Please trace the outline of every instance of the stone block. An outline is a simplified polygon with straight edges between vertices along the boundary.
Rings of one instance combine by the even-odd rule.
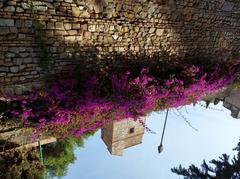
[[[26,35],[24,34],[18,34],[18,38],[21,39],[25,39],[26,37]]]
[[[15,20],[15,26],[18,27],[24,27],[25,25],[23,24],[25,24],[24,20]]]
[[[98,27],[98,28],[100,32],[104,32],[105,30],[105,26],[102,24],[101,23]]]
[[[85,18],[90,18],[90,13],[87,11],[83,11],[80,13],[80,17]]]
[[[57,48],[55,47],[50,47],[50,52],[52,53],[56,53],[57,52]]]
[[[15,93],[17,95],[22,95],[23,93],[23,88],[21,87],[16,87],[15,90],[14,94]]]
[[[15,7],[13,6],[8,6],[4,8],[4,11],[9,12],[15,12]]]
[[[23,53],[19,53],[19,55],[23,58],[30,56],[29,55],[29,53],[25,53],[27,52]]]
[[[80,23],[75,23],[72,25],[72,29],[80,29]]]
[[[39,72],[43,69],[40,67],[36,67],[36,71]]]
[[[0,26],[14,26],[14,20],[12,19],[6,19],[0,18]]]
[[[23,63],[23,59],[21,58],[15,58],[14,60],[14,64],[19,65],[21,65]]]
[[[26,78],[23,76],[21,76],[20,79],[22,81],[24,81]]]
[[[95,12],[95,13],[99,13],[103,12],[103,1],[99,1],[99,2],[94,4],[93,8]]]
[[[19,51],[19,47],[9,47],[8,51],[9,49],[9,52],[18,53],[19,53],[20,49]]]
[[[27,27],[31,28],[33,24],[33,21],[31,20],[26,20],[25,23],[25,27]]]
[[[10,31],[9,27],[0,27],[0,35],[5,35],[10,33]]]
[[[23,61],[23,63],[27,64],[32,62],[32,58],[24,58]]]
[[[64,29],[64,27],[63,22],[56,22],[56,27],[54,28],[59,29]]]
[[[17,27],[9,27],[10,33],[18,33],[18,31]]]
[[[112,31],[115,29],[114,25],[110,25],[109,30]]]
[[[46,36],[51,37],[55,36],[54,35],[53,30],[47,30],[45,31],[46,35]]]
[[[64,26],[65,30],[69,30],[72,29],[72,24],[70,23],[64,23]]]
[[[0,72],[9,72],[9,67],[4,66],[0,66]]]
[[[95,32],[96,30],[96,25],[89,25],[88,28],[89,32]]]
[[[114,38],[112,39],[117,40],[119,36],[116,34],[115,34],[111,36]]]
[[[83,24],[82,23],[80,27],[82,31],[87,31],[88,27],[88,24],[86,23]]]
[[[139,15],[140,15],[141,18],[146,18],[147,16],[147,12],[142,11]]]
[[[15,73],[19,72],[19,66],[14,66],[10,67],[10,72]]]
[[[47,25],[47,29],[55,29],[55,23],[53,22],[48,22]]]
[[[21,51],[26,51],[26,47],[17,47],[19,48],[19,51],[23,52]]]
[[[65,36],[63,35],[68,35],[67,31],[68,32],[69,31],[63,30],[55,30],[55,34],[58,35]]]
[[[162,36],[164,32],[164,29],[157,29],[156,32],[157,37],[158,36]]]
[[[12,6],[16,6],[17,4],[16,0],[10,0],[6,2],[6,5]]]
[[[223,11],[232,11],[234,6],[234,3],[233,2],[225,1],[225,2],[222,8]]]
[[[20,7],[17,7],[16,10],[16,12],[24,12],[24,9]]]
[[[73,35],[77,35],[78,34],[77,30],[70,30],[69,29],[68,34],[72,36]]]
[[[48,7],[46,6],[36,6],[36,10],[39,11],[40,11],[44,12],[48,10]]]
[[[79,17],[80,13],[80,9],[77,7],[72,7],[72,12],[73,16]]]
[[[119,47],[119,52],[124,52],[125,51],[125,47]]]
[[[77,37],[76,35],[76,40],[78,41],[82,41],[83,40],[83,36],[82,35],[78,35]]]
[[[24,70],[26,67],[26,65],[20,65],[19,68],[20,71]]]
[[[31,7],[30,3],[22,2],[21,5],[23,9],[31,9]]]
[[[75,36],[66,36],[65,39],[67,41],[75,41],[76,37],[75,39]]]
[[[10,58],[15,57],[15,53],[10,53],[10,52],[5,55],[6,58]]]
[[[84,34],[84,38],[89,39],[91,39],[91,33],[87,31],[85,31]]]
[[[0,77],[6,76],[6,73],[1,73],[0,71]]]
[[[152,27],[151,27],[149,31],[149,33],[154,33],[156,29]]]

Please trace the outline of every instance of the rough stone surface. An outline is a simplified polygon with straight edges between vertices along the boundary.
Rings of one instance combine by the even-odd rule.
[[[10,66],[10,71],[13,73],[17,73],[19,71],[19,67],[17,66],[12,66],[11,68]]]
[[[25,23],[25,27],[32,27],[33,23],[33,21],[31,20],[26,20]]]
[[[123,154],[123,150],[126,148],[142,143],[143,136],[144,134],[144,128],[141,124],[140,122],[134,122],[136,121],[129,119],[128,119],[118,122],[113,122],[106,125],[101,129],[101,137],[104,142],[106,145],[109,151],[112,155],[122,156]],[[141,118],[140,120],[144,122],[145,122],[146,118]]]
[[[8,19],[0,18],[0,26],[14,26],[14,20],[12,19]]]
[[[31,5],[30,4],[26,2],[22,2],[21,4],[22,8],[26,10],[31,8]]]
[[[224,11],[232,11],[234,6],[234,3],[232,2],[225,1],[225,2],[222,9]]]
[[[9,33],[10,33],[10,29],[7,27],[0,27],[0,35],[5,35]]]
[[[17,7],[16,10],[16,12],[24,12],[24,9],[20,7]]]
[[[157,29],[156,31],[156,35],[159,36],[163,35],[164,31],[164,29]]]
[[[184,0],[178,1],[174,0],[166,1],[156,0],[142,1],[130,0],[117,1],[113,0],[61,0],[57,1],[49,0],[33,0],[33,8],[28,0],[13,0],[9,1],[0,1],[0,72],[1,74],[0,87],[7,84],[11,85],[20,84],[26,79],[32,82],[38,82],[39,78],[39,74],[43,74],[44,69],[40,65],[40,60],[43,53],[47,53],[50,60],[52,74],[70,71],[76,65],[81,64],[81,60],[84,59],[89,68],[100,59],[112,58],[114,54],[125,55],[131,54],[133,56],[144,53],[150,57],[157,54],[163,60],[171,58],[200,57],[205,57],[222,61],[228,60],[232,55],[240,51],[240,9],[239,2],[232,0]],[[43,24],[43,28],[37,30],[32,27],[36,19]],[[31,10],[34,10],[34,17]]]
[[[5,72],[9,72],[9,68],[4,66],[0,66],[0,72]],[[3,73],[5,74],[7,73]]]
[[[80,14],[80,9],[77,7],[72,7],[72,12],[73,16],[77,16],[77,18]]]
[[[13,6],[6,6],[8,7],[4,8],[4,11],[11,12],[15,12],[15,7]]]

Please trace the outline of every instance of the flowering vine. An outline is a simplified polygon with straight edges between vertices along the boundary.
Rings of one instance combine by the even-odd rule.
[[[169,77],[163,79],[159,76],[151,75],[148,68],[143,68],[137,76],[128,71],[122,74],[112,73],[104,76],[104,78],[94,75],[88,78],[83,85],[78,79],[64,80],[60,80],[53,83],[47,84],[45,89],[39,90],[34,90],[28,95],[20,97],[8,97],[11,101],[17,104],[11,110],[11,115],[20,118],[23,126],[33,126],[39,132],[44,131],[51,132],[58,136],[64,137],[68,135],[79,136],[86,132],[94,130],[101,127],[107,123],[116,120],[121,120],[131,118],[137,120],[140,116],[144,116],[148,113],[154,110],[160,110],[177,107],[199,101],[206,94],[210,94],[230,83],[236,78],[236,69],[240,63],[235,63],[229,68],[227,72],[222,69],[221,65],[216,65],[211,72],[205,70],[204,66],[188,65],[182,68],[178,73],[169,75]],[[98,92],[104,89],[108,91],[108,95],[103,95]],[[104,85],[100,85],[103,78],[105,80]]]

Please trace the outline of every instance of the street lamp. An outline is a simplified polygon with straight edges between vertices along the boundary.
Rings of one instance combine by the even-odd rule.
[[[161,153],[163,150],[163,139],[165,131],[167,121],[169,109],[167,109],[167,113],[166,113],[164,125],[162,133],[161,141],[159,146],[158,147],[158,153]]]
[[[43,155],[42,149],[42,145],[40,139],[38,139],[38,143],[40,156],[40,162],[42,166],[44,166]],[[46,179],[45,173],[45,169],[44,171],[44,174],[43,179]]]

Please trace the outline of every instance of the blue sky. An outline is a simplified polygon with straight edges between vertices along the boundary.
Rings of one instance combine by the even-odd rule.
[[[101,139],[99,130],[93,137],[85,140],[85,148],[76,149],[75,152],[77,159],[74,164],[69,165],[68,174],[64,177],[67,179],[162,179],[174,179],[179,177],[170,171],[171,168],[180,164],[186,167],[193,163],[199,166],[205,158],[208,161],[219,156],[223,153],[232,154],[236,154],[231,150],[237,145],[240,135],[240,120],[235,119],[230,116],[230,111],[222,107],[222,103],[216,106],[211,105],[223,111],[217,111],[203,108],[197,104],[195,107],[191,106],[182,107],[181,111],[184,115],[198,131],[193,130],[182,118],[178,116],[171,110],[169,116],[163,144],[164,144],[164,151],[160,154],[158,154],[157,147],[160,141],[162,128],[163,127],[165,114],[164,112],[150,114],[147,118],[147,124],[149,128],[156,132],[156,134],[145,133],[142,144],[126,149],[124,151],[123,157],[118,157],[110,155],[105,145]]]

